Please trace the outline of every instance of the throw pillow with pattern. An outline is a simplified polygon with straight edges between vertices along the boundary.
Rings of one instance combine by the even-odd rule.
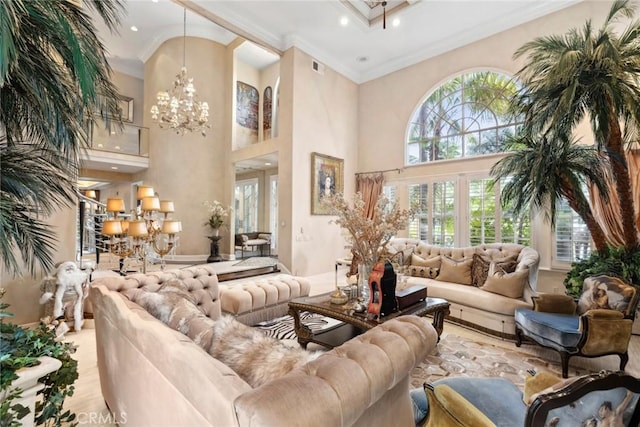
[[[473,257],[471,272],[472,285],[475,287],[480,287],[484,284],[488,275],[489,270],[491,262],[489,258],[479,254],[474,254]]]

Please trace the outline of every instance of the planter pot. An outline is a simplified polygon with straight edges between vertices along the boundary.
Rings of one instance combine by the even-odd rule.
[[[44,356],[39,358],[41,363],[36,366],[21,369],[17,371],[18,378],[12,382],[8,389],[0,391],[0,402],[4,401],[7,394],[18,387],[22,390],[21,397],[12,401],[13,404],[19,403],[29,408],[29,412],[20,422],[23,427],[30,427],[34,425],[36,393],[45,386],[37,381],[44,376],[59,369],[62,364],[60,360],[50,357]]]

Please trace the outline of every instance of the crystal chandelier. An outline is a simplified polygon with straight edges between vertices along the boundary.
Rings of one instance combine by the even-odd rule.
[[[185,65],[186,45],[186,9],[185,7],[183,18],[183,66],[174,81],[173,88],[167,91],[161,91],[157,93],[157,103],[151,107],[151,115],[153,120],[158,123],[160,129],[171,129],[176,131],[179,135],[183,135],[188,132],[200,132],[202,136],[206,136],[206,129],[210,127],[208,124],[209,108],[208,103],[198,101],[195,87],[193,83],[193,78],[187,77],[187,70]]]

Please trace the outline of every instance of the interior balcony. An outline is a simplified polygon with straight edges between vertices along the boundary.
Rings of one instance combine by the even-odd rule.
[[[149,165],[149,129],[134,124],[124,123],[121,129],[107,129],[100,125],[92,126],[89,149],[82,153],[83,168],[92,170],[115,171],[122,173],[135,173],[147,169]]]

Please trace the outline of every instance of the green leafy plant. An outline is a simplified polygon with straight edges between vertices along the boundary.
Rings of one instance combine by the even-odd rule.
[[[572,267],[565,279],[564,283],[568,295],[579,297],[582,291],[583,280],[587,277],[602,274],[608,274],[618,276],[633,284],[640,285],[640,248],[628,249],[622,248],[610,248],[608,252],[603,253],[597,252],[592,253],[590,257],[580,261],[572,263]]]
[[[58,370],[48,374],[40,380],[45,387],[37,393],[42,395],[42,399],[36,402],[35,413],[35,421],[36,425],[54,426],[71,425],[75,424],[76,415],[69,410],[63,411],[63,405],[66,397],[72,396],[74,391],[74,383],[78,377],[77,362],[71,356],[75,351],[76,347],[70,343],[56,341],[55,333],[45,325],[41,323],[35,330],[2,321],[0,325],[0,390],[5,391],[17,377],[18,369],[39,365],[38,357],[47,356],[60,360],[63,364]],[[13,403],[21,394],[22,390],[16,389],[7,395],[0,406],[0,427],[21,425],[20,420],[29,413],[29,409],[22,405]],[[7,304],[0,304],[0,319],[11,317],[10,313],[6,312]]]

